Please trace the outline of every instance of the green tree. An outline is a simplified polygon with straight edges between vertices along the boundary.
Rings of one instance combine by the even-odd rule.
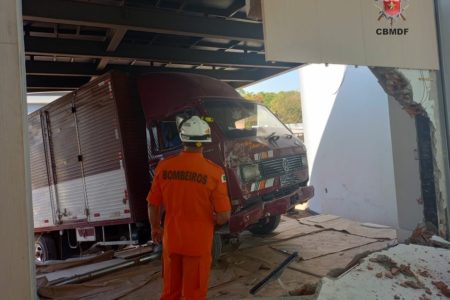
[[[261,103],[265,105],[273,112],[279,117],[282,122],[287,124],[292,123],[302,123],[301,100],[300,93],[297,91],[291,91],[274,93],[272,92],[263,92],[255,93],[247,92],[242,89],[237,90],[243,98]]]
[[[282,122],[287,124],[296,123],[301,123],[302,119],[301,102],[300,93],[296,91],[291,91],[287,92],[281,92],[277,94],[271,102],[269,108],[279,117]]]

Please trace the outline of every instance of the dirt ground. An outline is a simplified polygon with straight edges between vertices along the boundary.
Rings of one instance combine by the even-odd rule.
[[[280,225],[275,232],[267,236],[254,236],[247,232],[241,234],[238,246],[226,247],[218,263],[212,268],[209,286],[208,299],[238,299],[256,297],[276,297],[306,294],[301,290],[307,287],[314,292],[314,286],[325,276],[336,276],[341,274],[369,253],[383,249],[396,242],[395,230],[368,224],[361,224],[334,216],[325,215],[311,216],[297,214],[282,218]],[[160,260],[124,269],[83,283],[58,286],[47,286],[39,289],[40,299],[128,299],[159,299],[162,282]],[[294,251],[299,253],[300,258],[289,265],[279,279],[270,282],[254,296],[248,292],[253,286],[267,275]]]

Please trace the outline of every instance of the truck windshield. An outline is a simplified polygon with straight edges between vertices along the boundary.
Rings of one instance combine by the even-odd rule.
[[[273,114],[273,113],[264,106],[256,103],[242,101],[228,100],[215,100],[210,99],[205,101],[204,104],[209,116],[213,118],[215,123],[216,123],[228,138],[253,137],[270,137],[284,135],[291,135],[291,133]]]

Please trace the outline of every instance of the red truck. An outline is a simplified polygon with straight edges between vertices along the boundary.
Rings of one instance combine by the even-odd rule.
[[[258,234],[270,233],[279,225],[280,217],[296,204],[303,203],[313,196],[314,190],[308,183],[308,168],[305,146],[265,106],[242,98],[232,87],[218,80],[193,74],[163,73],[134,76],[116,72],[112,72],[97,78],[76,91],[70,93],[30,114],[28,118],[36,258],[41,261],[67,257],[95,244],[105,246],[145,243],[150,236],[147,214],[146,196],[149,190],[154,169],[161,158],[178,153],[182,148],[175,122],[177,114],[196,113],[210,123],[213,142],[204,146],[204,155],[225,169],[232,208],[232,215],[227,228],[220,231],[222,237],[235,235],[245,230]],[[215,238],[215,253],[220,247],[222,238]]]

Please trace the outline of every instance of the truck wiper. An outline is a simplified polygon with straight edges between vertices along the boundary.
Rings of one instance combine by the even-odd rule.
[[[270,135],[265,138],[267,140],[272,141],[276,141],[281,137],[277,135],[276,136],[276,132],[272,132]]]

